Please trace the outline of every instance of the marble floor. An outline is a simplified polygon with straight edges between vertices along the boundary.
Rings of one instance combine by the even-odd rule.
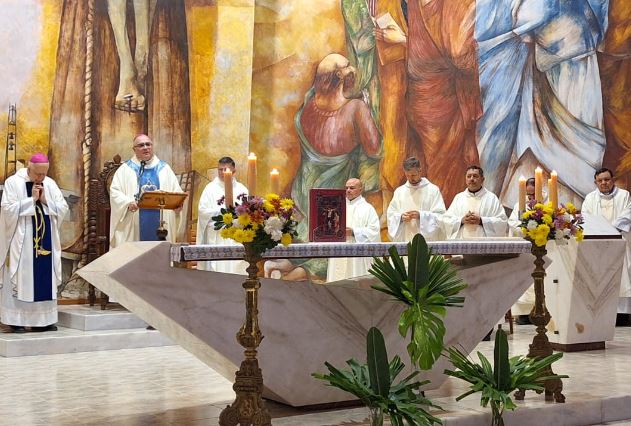
[[[157,425],[217,425],[220,410],[235,397],[230,383],[178,346],[4,358],[0,357],[0,425],[118,425],[122,426]],[[545,403],[542,396],[529,394],[516,412],[506,414],[506,425],[578,425],[601,424],[631,425],[631,327],[618,327],[614,342],[608,342],[606,350],[566,354],[554,367],[555,372],[570,375],[565,382],[566,404]],[[438,414],[449,425],[489,425],[488,411],[479,407],[479,397],[471,396],[456,404],[452,396],[460,394],[465,387],[462,383],[450,379],[438,390],[428,392],[427,396],[446,410]],[[274,425],[290,426],[357,425],[365,424],[367,409],[359,408],[314,412],[294,409],[270,403]],[[529,326],[518,326],[510,347],[513,353],[525,353],[535,328]],[[492,350],[492,342],[482,342],[477,349],[488,355]]]

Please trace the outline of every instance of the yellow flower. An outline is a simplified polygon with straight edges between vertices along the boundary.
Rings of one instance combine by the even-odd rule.
[[[266,201],[270,201],[270,202],[275,200],[279,200],[280,198],[280,196],[274,193],[269,193],[264,197]]]
[[[273,213],[275,212],[275,208],[273,204],[267,200],[263,202],[263,208],[269,213]]]
[[[244,242],[244,237],[245,239],[244,233],[245,231],[241,229],[236,229],[233,234],[232,237],[233,240],[240,243]]]
[[[250,229],[247,229],[242,231],[242,240],[241,242],[245,243],[252,242],[254,239],[256,234],[254,230]]]
[[[522,220],[528,219],[535,213],[531,210],[526,210],[522,215]]]
[[[228,239],[233,238],[233,235],[235,231],[235,228],[229,227],[230,228],[225,228],[221,229],[220,234],[222,238]]]
[[[565,206],[567,210],[570,214],[574,214],[576,211],[576,207],[571,203],[569,202],[565,204]]]
[[[541,247],[545,246],[547,242],[547,238],[543,237],[539,237],[534,240],[535,245]]]
[[[584,236],[583,231],[582,229],[578,229],[575,234],[576,241],[580,242],[581,241],[583,240]]]
[[[293,200],[285,198],[281,200],[281,208],[286,209],[291,209],[294,205],[294,204]]]
[[[541,203],[536,203],[534,206],[534,210],[542,210],[544,207],[545,206]]]
[[[523,236],[527,236],[528,234],[528,229],[526,227],[522,227],[520,228]]]
[[[546,224],[551,224],[553,221],[551,214],[544,214],[542,217],[543,222]]]
[[[245,214],[238,216],[237,221],[238,219],[239,224],[244,228],[251,223],[250,215],[246,213]]]
[[[233,223],[233,221],[234,217],[233,217],[232,213],[226,213],[222,215],[222,219],[225,224],[229,225]]]
[[[285,245],[283,246],[288,246],[292,241],[292,236],[288,233],[284,233],[281,238],[281,244]]]

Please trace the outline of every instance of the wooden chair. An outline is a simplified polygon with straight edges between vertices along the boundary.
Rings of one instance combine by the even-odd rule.
[[[109,190],[114,173],[117,171],[121,164],[121,157],[117,153],[111,161],[106,161],[104,167],[97,177],[90,180],[89,195],[88,218],[88,261],[90,262],[104,254],[109,250],[110,207]],[[95,288],[90,283],[89,288],[88,298],[90,306],[94,306],[96,302]],[[105,309],[110,298],[103,292],[101,292],[101,309]]]

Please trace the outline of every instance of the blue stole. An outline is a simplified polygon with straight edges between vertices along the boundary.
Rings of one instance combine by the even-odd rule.
[[[133,169],[138,179],[140,191],[140,193],[152,190],[156,190],[160,189],[159,173],[166,164],[164,161],[160,160],[158,164],[154,167],[150,168],[145,167],[141,176],[140,173],[140,165],[130,160],[125,163]],[[157,241],[157,236],[156,232],[160,223],[160,211],[157,209],[139,209],[140,241]]]
[[[45,212],[41,203],[38,199],[35,206],[35,216],[31,217],[32,223],[33,235],[25,237],[33,239],[32,263],[34,292],[33,301],[36,302],[53,300],[52,263],[52,244],[51,235],[52,229],[49,216]],[[27,197],[32,197],[33,182],[26,182]],[[39,253],[35,246],[35,238],[38,238]]]

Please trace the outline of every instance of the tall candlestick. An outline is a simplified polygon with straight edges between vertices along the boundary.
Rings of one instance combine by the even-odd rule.
[[[226,169],[223,173],[223,178],[225,190],[225,207],[234,206],[233,187],[233,173],[231,169]]]
[[[524,176],[520,176],[519,181],[519,196],[518,203],[519,212],[520,214],[525,211],[526,197],[526,184],[527,180]]]
[[[280,190],[280,179],[279,172],[278,170],[274,168],[270,173],[271,192],[277,194],[279,194]]]
[[[248,156],[247,180],[248,191],[250,195],[256,195],[256,190],[257,168],[257,158],[254,153],[250,153]]]
[[[552,204],[552,206],[555,210],[558,206],[558,176],[557,172],[553,170],[551,173],[551,178],[550,176],[549,183],[550,201]]]
[[[535,198],[537,202],[542,202],[543,200],[543,170],[539,167],[538,166],[535,170]]]

